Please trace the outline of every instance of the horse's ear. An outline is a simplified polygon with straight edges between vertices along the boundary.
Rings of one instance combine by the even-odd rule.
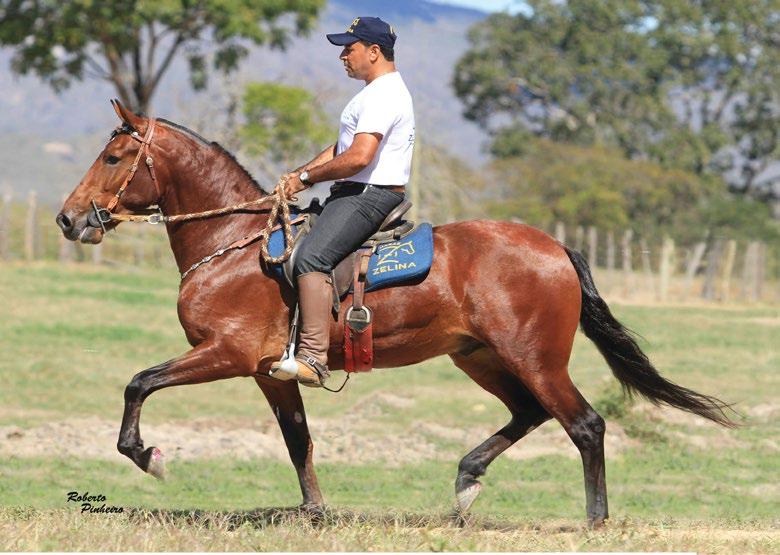
[[[142,128],[145,127],[146,119],[137,115],[130,110],[123,106],[119,100],[115,98],[110,101],[119,119],[140,132],[142,132]]]

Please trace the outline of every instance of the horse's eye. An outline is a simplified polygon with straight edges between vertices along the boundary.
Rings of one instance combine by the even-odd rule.
[[[120,158],[117,157],[112,155],[109,155],[106,159],[106,163],[113,165],[119,162]]]

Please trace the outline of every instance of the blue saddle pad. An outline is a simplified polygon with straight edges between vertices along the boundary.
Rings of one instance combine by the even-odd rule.
[[[433,247],[432,226],[428,223],[422,223],[412,232],[399,240],[379,245],[370,258],[366,286],[366,291],[376,290],[395,284],[424,276],[429,271],[433,257]],[[276,230],[269,239],[269,253],[273,256],[278,256],[283,253],[285,246],[284,236],[282,230]],[[283,272],[280,264],[271,265],[271,270],[279,277],[283,277]],[[294,235],[299,232],[300,226],[295,225],[292,230]]]

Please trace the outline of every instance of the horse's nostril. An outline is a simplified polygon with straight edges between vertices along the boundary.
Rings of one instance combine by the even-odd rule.
[[[60,213],[56,218],[56,222],[60,228],[64,231],[69,231],[73,226],[72,221],[64,213]]]

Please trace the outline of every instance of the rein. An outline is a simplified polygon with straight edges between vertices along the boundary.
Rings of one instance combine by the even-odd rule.
[[[146,154],[145,162],[149,170],[158,198],[162,197],[154,169],[154,162],[149,150],[157,121],[150,117],[147,131],[142,139],[136,130],[127,135],[141,143],[133,163],[123,183],[105,208],[99,207],[93,198],[91,202],[93,211],[88,218],[88,224],[94,227],[102,228],[103,232],[107,231],[105,225],[113,221],[158,224],[193,220],[234,213],[249,207],[273,201],[269,216],[265,227],[257,233],[238,240],[223,248],[217,250],[194,264],[180,276],[183,281],[193,270],[228,251],[245,247],[257,240],[261,239],[261,252],[264,262],[271,264],[281,263],[289,258],[293,248],[292,225],[303,219],[300,217],[291,222],[289,204],[284,191],[283,183],[279,183],[272,194],[264,196],[258,199],[224,207],[199,212],[171,215],[165,215],[160,212],[149,214],[119,214],[111,212],[117,205],[122,195],[135,176],[142,154]],[[270,256],[268,243],[272,232],[282,228],[285,240],[285,250],[279,257]]]

